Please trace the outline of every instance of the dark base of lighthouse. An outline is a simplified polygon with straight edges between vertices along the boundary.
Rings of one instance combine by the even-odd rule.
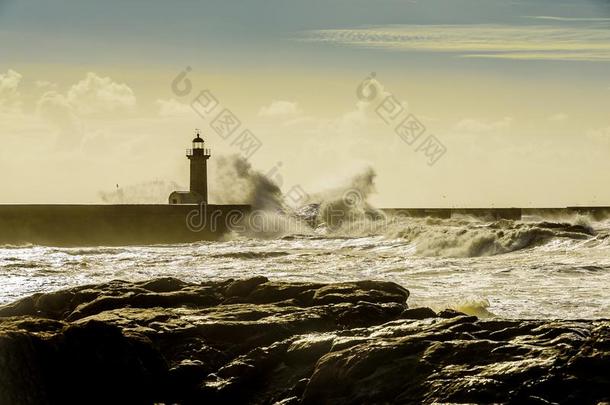
[[[186,243],[208,240],[219,240],[231,230],[250,209],[249,205],[0,205],[0,245],[21,245],[30,244],[52,246],[99,246]]]

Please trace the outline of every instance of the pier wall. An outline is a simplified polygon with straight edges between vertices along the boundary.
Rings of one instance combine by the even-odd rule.
[[[600,220],[610,218],[610,207],[605,207],[601,206],[593,207],[581,206],[577,207],[551,208],[386,208],[381,210],[389,215],[419,218],[428,217],[446,219],[458,216],[468,216],[484,220],[496,220],[500,219],[519,220],[526,216],[545,218],[551,220],[559,220],[576,215],[585,215],[589,216],[595,220]]]
[[[227,233],[230,225],[234,224],[250,210],[249,205],[148,205],[0,205],[0,245],[16,245],[31,244],[51,246],[98,246],[185,243],[207,240],[217,240]]]
[[[506,219],[517,220],[521,219],[522,211],[520,208],[467,208],[462,209],[446,208],[387,208],[382,210],[386,214],[394,216],[399,216],[419,218],[427,217],[436,218],[447,219],[458,216],[469,216],[482,219],[491,219],[489,220]]]
[[[552,208],[532,208],[522,209],[522,214],[525,216],[535,216],[544,218],[561,220],[567,216],[582,215],[590,216],[593,220],[601,220],[610,218],[610,207],[590,207],[582,206],[580,207]]]
[[[238,229],[241,221],[251,209],[248,205],[65,205],[0,205],[0,245],[21,245],[30,244],[52,246],[106,246],[184,243],[219,240],[232,229]],[[482,208],[460,209],[430,208],[389,208],[381,210],[388,215],[421,218],[428,217],[445,219],[460,216],[468,216],[485,220],[496,220],[500,219],[519,220],[524,216],[538,217],[550,220],[563,220],[576,214],[587,215],[597,220],[610,218],[610,207],[567,207],[563,208]]]

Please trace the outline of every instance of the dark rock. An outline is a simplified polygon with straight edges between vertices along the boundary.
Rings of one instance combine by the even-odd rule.
[[[139,283],[140,287],[152,292],[157,292],[157,293],[177,291],[187,286],[187,283],[177,279],[170,277],[165,277]]]
[[[400,318],[407,319],[414,319],[418,320],[437,317],[437,315],[432,309],[424,307],[417,308],[411,308],[405,310],[401,313]]]
[[[2,375],[0,379],[0,404],[78,404],[84,402],[94,404],[123,403],[146,404],[162,395],[161,387],[166,373],[166,364],[160,353],[153,348],[150,341],[141,340],[125,336],[117,326],[98,321],[91,321],[78,325],[68,325],[61,322],[44,320],[23,322],[9,318],[1,323],[0,344],[0,363],[2,367]]]
[[[248,295],[259,285],[265,283],[269,281],[266,277],[260,276],[242,280],[238,280],[231,283],[227,288],[224,295],[231,297],[233,296],[244,297]]]
[[[467,315],[463,313],[452,309],[444,309],[438,313],[438,316],[445,319],[452,318],[460,316],[465,316]]]
[[[312,297],[315,304],[330,304],[350,302],[355,303],[362,301],[367,301],[372,299],[372,302],[393,302],[401,304],[406,302],[409,296],[409,292],[405,289],[394,283],[386,282],[379,282],[361,281],[361,282],[337,284],[333,284],[321,287],[316,290],[314,296]]]
[[[448,309],[437,314],[428,308],[407,309],[408,291],[394,283],[366,281],[334,284],[272,282],[261,276],[249,279],[193,284],[170,278],[134,283],[117,281],[29,297],[0,308],[0,404],[161,403],[197,404],[202,403],[306,404],[383,403],[487,403],[585,404],[608,401],[610,381],[610,321],[550,321],[482,320]]]

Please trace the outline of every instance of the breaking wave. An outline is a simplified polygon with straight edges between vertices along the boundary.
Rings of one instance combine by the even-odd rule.
[[[454,257],[474,257],[498,255],[542,245],[552,240],[560,239],[578,241],[590,239],[593,235],[593,231],[587,227],[566,223],[526,223],[519,221],[502,220],[489,223],[483,223],[474,221],[416,219],[404,221],[394,226],[385,236],[401,238],[416,244],[417,254],[425,256]]]
[[[287,252],[273,251],[262,251],[258,252],[246,251],[244,252],[232,252],[215,254],[209,255],[209,257],[216,258],[246,259],[265,259],[270,258],[281,257],[291,255]]]
[[[506,220],[486,221],[465,216],[448,219],[430,218],[415,218],[388,215],[369,204],[369,198],[375,190],[375,171],[368,167],[337,185],[310,195],[297,207],[291,207],[283,201],[281,188],[238,155],[218,159],[219,183],[216,188],[226,195],[218,197],[223,202],[230,196],[240,195],[239,199],[252,205],[254,213],[246,220],[247,226],[240,236],[267,239],[287,238],[293,235],[328,238],[357,238],[375,236],[382,236],[389,239],[398,239],[415,246],[415,255],[434,257],[452,257],[461,258],[500,255],[520,250],[542,246],[552,241],[587,242],[593,246],[608,242],[607,238],[596,235],[590,218],[580,215],[561,222],[545,221],[520,221]]]

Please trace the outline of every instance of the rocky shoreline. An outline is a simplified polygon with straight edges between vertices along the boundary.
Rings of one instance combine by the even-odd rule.
[[[333,284],[272,282],[261,276],[249,279],[194,284],[167,277],[143,282],[116,281],[32,296],[0,308],[0,404],[198,404],[207,403],[304,404],[447,403],[596,404],[610,401],[610,321],[483,320],[448,310],[438,313],[426,308],[408,308],[409,291],[394,283],[373,281]]]

